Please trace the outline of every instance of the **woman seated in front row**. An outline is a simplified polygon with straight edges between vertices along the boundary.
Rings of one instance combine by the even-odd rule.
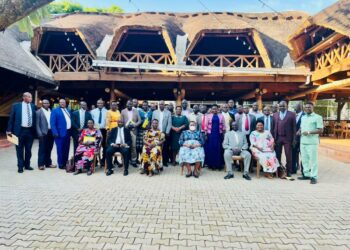
[[[147,173],[149,177],[153,176],[154,174],[158,174],[162,167],[162,145],[165,140],[165,136],[158,128],[158,119],[153,119],[151,124],[151,128],[145,133],[144,138],[144,144],[141,156],[142,165],[141,174]]]
[[[277,159],[276,154],[274,150],[274,138],[268,130],[264,130],[264,121],[258,121],[256,125],[256,130],[251,133],[250,136],[251,150],[253,155],[259,162],[262,167],[266,177],[272,180],[274,172],[275,174],[279,166],[279,163]]]
[[[73,174],[76,175],[82,173],[83,169],[87,169],[87,175],[91,175],[93,171],[92,164],[94,159],[94,155],[98,154],[102,137],[100,130],[94,128],[94,120],[88,120],[86,129],[83,129],[79,138],[79,145],[76,150],[75,155],[75,162],[76,172]]]
[[[181,147],[179,153],[179,161],[180,165],[184,164],[187,168],[187,172],[186,177],[193,176],[198,179],[201,166],[204,163],[205,155],[203,146],[205,142],[203,135],[198,129],[197,131],[197,125],[195,121],[191,121],[189,125],[189,130],[183,131],[181,135],[180,134],[179,144]],[[194,170],[192,173],[191,164],[195,164]]]

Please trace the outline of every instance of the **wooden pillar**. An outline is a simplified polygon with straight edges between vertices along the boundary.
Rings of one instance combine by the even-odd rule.
[[[256,103],[257,101],[259,111],[261,111],[263,109],[262,94],[258,93],[256,95]]]
[[[343,102],[339,100],[337,103],[338,103],[337,110],[337,122],[340,122],[341,118],[341,112],[344,106],[345,106],[345,102]]]
[[[177,89],[173,89],[174,96],[176,100],[176,105],[178,105],[176,106],[181,105],[182,100],[185,99],[186,90],[184,89],[179,90]]]
[[[115,88],[115,82],[111,82],[110,91],[110,102],[115,101],[116,99],[115,90],[114,92]]]

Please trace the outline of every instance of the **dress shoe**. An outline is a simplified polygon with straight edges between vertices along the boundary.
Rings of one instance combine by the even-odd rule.
[[[113,170],[108,170],[106,174],[106,176],[111,176],[109,175],[113,174]]]
[[[52,164],[48,166],[45,167],[48,168],[56,168],[57,166]]]
[[[88,176],[92,175],[92,171],[90,169],[87,173],[87,177]]]
[[[248,174],[244,174],[243,177],[243,178],[247,180],[251,180],[251,178]]]
[[[232,174],[228,174],[223,178],[225,179],[229,179],[234,178],[234,175]]]
[[[128,170],[124,170],[124,174],[122,175],[127,176],[128,174]]]
[[[73,175],[77,175],[82,173],[82,170],[80,169],[76,171],[76,173],[75,171]]]
[[[140,174],[145,174],[145,170],[143,168],[141,169],[140,170]]]
[[[38,169],[41,170],[45,170],[45,167],[43,166],[39,166]]]
[[[311,178],[310,180],[310,184],[317,184],[317,179],[315,178]]]
[[[195,178],[199,178],[199,174],[195,173],[193,173],[193,175]]]
[[[23,173],[23,169],[18,169],[18,173]]]
[[[29,166],[30,167],[25,167],[25,170],[35,170],[33,168]]]
[[[155,174],[155,175],[159,174],[159,170],[155,169],[153,170],[153,174]]]
[[[166,163],[162,165],[165,167],[168,167],[168,164]]]
[[[302,176],[298,177],[298,180],[309,180],[312,178],[305,176]]]
[[[136,168],[138,167],[136,163],[132,163],[132,165],[135,169]]]
[[[186,174],[186,178],[188,178],[192,176],[192,172]]]
[[[291,173],[287,173],[287,177],[292,177]]]

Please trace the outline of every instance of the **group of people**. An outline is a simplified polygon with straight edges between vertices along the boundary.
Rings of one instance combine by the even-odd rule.
[[[86,102],[80,101],[80,109],[73,112],[67,108],[66,99],[59,100],[59,106],[51,111],[49,100],[43,99],[41,108],[37,110],[32,103],[31,93],[24,93],[22,102],[14,104],[11,111],[7,132],[9,136],[16,135],[20,141],[16,147],[19,173],[34,169],[30,166],[31,150],[35,133],[39,137],[38,166],[40,170],[57,167],[51,161],[51,153],[54,143],[56,144],[58,168],[65,169],[68,161],[71,137],[74,145],[74,161],[75,175],[87,171],[88,176],[94,172],[94,162],[99,159],[99,164],[107,167],[106,176],[112,175],[115,165],[124,166],[124,175],[128,175],[129,162],[134,168],[140,168],[140,173],[152,176],[159,173],[171,163],[187,168],[186,177],[199,177],[201,168],[206,167],[213,170],[222,170],[225,165],[228,172],[224,179],[230,179],[234,177],[235,156],[239,156],[243,163],[243,179],[250,180],[249,172],[252,166],[252,158],[258,162],[267,178],[272,178],[278,171],[285,170],[285,178],[290,179],[301,168],[302,176],[297,179],[308,180],[313,184],[317,183],[318,173],[318,154],[319,134],[322,133],[323,125],[322,117],[313,112],[314,104],[309,102],[302,106],[300,102],[294,107],[295,112],[289,111],[287,101],[281,101],[278,105],[264,106],[262,114],[259,110],[258,104],[238,106],[231,100],[220,106],[214,104],[209,109],[204,105],[194,105],[190,108],[187,101],[183,100],[180,106],[166,105],[164,101],[158,101],[158,108],[144,100],[140,108],[137,99],[127,100],[125,108],[120,111],[117,102],[110,102],[110,110],[106,109],[104,101],[98,100],[95,108],[90,111]],[[123,156],[121,163],[115,156],[116,151]],[[285,167],[281,161],[284,148],[286,163]]]

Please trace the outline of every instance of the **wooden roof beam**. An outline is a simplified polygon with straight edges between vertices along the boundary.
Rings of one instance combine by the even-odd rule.
[[[350,78],[346,78],[346,79],[335,81],[334,82],[322,85],[303,92],[302,93],[298,93],[287,97],[287,99],[291,100],[300,98],[305,96],[309,94],[326,92],[327,91],[337,90],[337,89],[346,87],[350,86]]]

